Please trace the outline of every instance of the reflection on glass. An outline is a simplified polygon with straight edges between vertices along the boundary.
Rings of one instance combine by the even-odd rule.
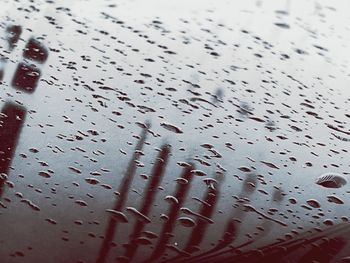
[[[44,63],[47,60],[48,56],[48,52],[46,48],[38,41],[33,38],[31,38],[26,45],[23,55],[23,57],[40,63]]]
[[[164,252],[167,244],[172,235],[175,225],[177,221],[177,218],[180,212],[180,209],[185,201],[189,190],[190,190],[191,184],[193,177],[193,173],[190,172],[194,169],[194,165],[190,165],[184,168],[184,171],[181,177],[183,179],[187,182],[185,183],[179,183],[173,196],[178,201],[171,202],[169,209],[168,218],[161,230],[159,238],[151,256],[146,262],[152,262],[161,256]]]
[[[135,172],[137,167],[136,165],[141,155],[140,152],[143,148],[147,136],[147,132],[149,128],[149,125],[146,125],[142,131],[139,141],[136,147],[132,158],[129,163],[123,180],[120,185],[118,193],[120,193],[113,209],[115,211],[122,211],[125,205],[126,200],[130,189],[130,186],[134,178]],[[106,262],[110,250],[113,245],[113,241],[117,228],[119,221],[113,216],[111,216],[108,223],[105,233],[104,239],[101,247],[99,253],[96,263],[101,263]]]
[[[12,86],[15,86],[14,87],[30,93],[34,92],[40,78],[41,73],[39,69],[34,65],[28,65],[24,63],[19,63],[12,81]]]
[[[0,119],[0,175],[1,173],[0,182],[0,197],[2,196],[4,183],[6,182],[7,176],[11,163],[16,147],[21,130],[26,114],[26,110],[14,104],[10,103],[6,103],[1,112]]]
[[[141,214],[147,217],[153,205],[154,200],[157,193],[157,190],[161,182],[167,163],[170,153],[170,146],[166,144],[161,147],[159,155],[153,167],[152,173],[150,181],[145,190],[144,195],[144,201],[141,206],[139,210]],[[123,261],[130,261],[134,256],[137,250],[139,244],[137,240],[140,236],[147,222],[144,220],[137,220],[130,236],[129,244],[126,245],[126,251],[124,255],[118,258]]]
[[[41,72],[37,65],[21,62],[17,67],[17,68],[12,81],[12,85],[16,88],[30,93],[34,92],[36,88],[41,75]],[[23,53],[23,57],[37,63],[43,63],[47,60],[48,56],[48,52],[46,48],[42,44],[36,40],[31,38],[27,43]]]

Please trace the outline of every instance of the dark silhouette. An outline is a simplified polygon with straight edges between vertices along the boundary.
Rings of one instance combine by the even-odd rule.
[[[225,250],[220,250],[220,251],[209,254],[206,256],[201,258],[201,260],[207,260],[212,259],[216,257],[219,257],[225,254],[231,254],[238,251],[238,250],[248,246],[267,236],[270,232],[273,226],[273,222],[269,221],[270,220],[265,220],[262,225],[264,229],[264,231],[260,233],[252,239],[239,245],[232,247],[234,248],[229,248]],[[283,191],[279,188],[278,188],[274,190],[272,197],[271,204],[271,208],[273,203],[275,203],[279,204],[283,201],[284,197]]]
[[[0,58],[0,81],[2,81],[4,76],[4,71],[3,67],[4,63],[3,59]]]
[[[118,196],[117,200],[113,209],[116,211],[120,211],[124,208],[125,204],[129,191],[132,180],[133,181],[135,173],[137,167],[136,162],[141,156],[140,152],[144,145],[147,135],[147,131],[150,125],[146,125],[141,134],[138,144],[137,144],[133,155],[130,161],[124,177],[122,183],[120,184],[119,191],[120,195]],[[105,233],[104,239],[101,247],[99,251],[98,260],[97,258],[96,263],[101,263],[106,262],[109,252],[112,246],[115,233],[119,222],[117,221],[115,217],[111,216],[108,223]]]
[[[41,72],[37,65],[21,62],[18,66],[14,75],[12,82],[12,86],[23,91],[30,93],[34,92],[36,88],[41,75]],[[43,63],[47,60],[48,56],[48,52],[46,48],[39,42],[35,39],[31,38],[26,45],[23,53],[23,57],[37,63]]]
[[[189,166],[184,168],[183,176],[181,177],[189,182],[185,184],[179,183],[174,195],[178,202],[172,202],[169,208],[168,219],[164,225],[161,231],[160,236],[155,247],[151,256],[146,262],[154,262],[158,258],[163,255],[169,240],[176,224],[178,215],[183,204],[184,203],[191,186],[191,182],[193,178],[193,174],[190,172],[195,168],[192,164]]]
[[[238,235],[238,222],[242,220],[245,217],[244,204],[246,204],[246,201],[242,201],[234,211],[227,224],[223,234],[217,245],[213,248],[203,253],[198,255],[191,258],[191,261],[196,262],[200,262],[202,257],[206,257],[220,251],[233,243],[236,239]],[[239,199],[246,198],[254,193],[256,189],[256,185],[257,181],[256,175],[252,174],[248,174],[246,178],[243,183],[241,192],[239,195]],[[181,259],[179,262],[183,262]]]
[[[0,199],[3,192],[4,183],[6,182],[8,173],[20,134],[25,118],[26,114],[26,110],[12,103],[6,103],[2,109],[0,117],[0,175]]]
[[[217,172],[214,179],[218,182],[214,187],[208,187],[203,199],[204,201],[199,212],[199,214],[207,218],[212,218],[217,203],[220,196],[220,189],[224,176],[221,172]],[[208,227],[209,226],[209,222],[199,219],[196,222],[196,226],[194,227],[188,240],[183,251],[190,254],[196,251],[198,246],[200,245],[204,238]],[[163,262],[169,262],[182,260],[184,257],[182,254],[171,259],[165,260]]]
[[[47,50],[40,42],[33,38],[31,38],[27,43],[23,53],[23,57],[37,62],[39,63],[43,63],[47,60],[48,56],[48,52]]]
[[[148,216],[154,201],[154,199],[157,193],[157,190],[161,182],[168,158],[170,154],[170,145],[163,145],[160,152],[158,157],[153,167],[152,176],[148,185],[144,193],[144,201],[139,211],[145,216]],[[132,234],[130,235],[130,239],[129,244],[126,245],[126,250],[124,256],[120,257],[121,260],[126,260],[131,261],[137,251],[138,245],[137,238],[140,237],[141,233],[145,226],[146,222],[143,220],[137,220],[134,227]]]
[[[204,198],[205,204],[202,204],[201,210],[200,210],[199,214],[207,218],[212,218],[213,214],[220,195],[220,187],[223,180],[224,174],[218,172],[215,177],[217,183],[214,188],[208,187],[206,194]],[[193,253],[200,244],[204,238],[207,229],[210,224],[206,221],[198,219],[195,227],[193,228],[191,236],[186,245],[184,251],[189,253]]]
[[[34,65],[30,65],[23,63],[19,63],[15,72],[12,82],[12,86],[16,87],[17,88],[30,93],[34,92],[38,82],[40,78],[41,73],[39,69]]]

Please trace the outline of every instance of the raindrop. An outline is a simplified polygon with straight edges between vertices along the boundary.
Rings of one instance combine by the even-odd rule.
[[[161,123],[160,125],[164,128],[175,133],[183,133],[183,131],[179,128],[171,124],[167,123]]]
[[[327,188],[339,188],[343,186],[347,183],[346,179],[341,175],[336,173],[325,173],[316,179],[316,184],[320,185]]]
[[[144,221],[146,223],[150,223],[151,221],[148,217],[137,210],[136,208],[132,207],[127,207],[126,210],[132,214],[138,219],[136,220]]]
[[[331,196],[327,196],[328,203],[329,202],[339,204],[344,204],[344,202],[339,198],[333,195],[329,195]]]
[[[114,219],[121,222],[126,223],[128,222],[128,220],[125,214],[119,211],[118,211],[111,209],[106,209],[106,212],[110,213],[113,217],[113,219]]]
[[[196,224],[194,220],[188,217],[182,217],[178,218],[178,220],[183,226],[188,227],[192,227],[196,226]]]
[[[317,200],[311,199],[307,201],[307,204],[314,208],[320,208],[320,206],[319,202],[315,201]]]
[[[85,181],[90,184],[95,185],[99,183],[99,180],[98,180],[94,178],[86,178]]]

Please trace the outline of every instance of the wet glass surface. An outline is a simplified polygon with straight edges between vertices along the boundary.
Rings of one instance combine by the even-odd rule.
[[[350,262],[349,190],[350,162],[350,109],[349,68],[350,18],[348,1],[260,1],[156,0],[140,1],[45,0],[17,1],[3,0],[1,4],[0,21],[0,262],[175,262]]]

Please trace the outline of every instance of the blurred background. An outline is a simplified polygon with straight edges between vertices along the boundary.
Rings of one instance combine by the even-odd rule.
[[[28,0],[18,1],[2,0],[0,18],[0,250],[1,262],[218,262],[349,262],[350,248],[348,241],[350,149],[349,30],[349,1],[281,1],[274,0],[220,1],[198,0],[159,1]]]

